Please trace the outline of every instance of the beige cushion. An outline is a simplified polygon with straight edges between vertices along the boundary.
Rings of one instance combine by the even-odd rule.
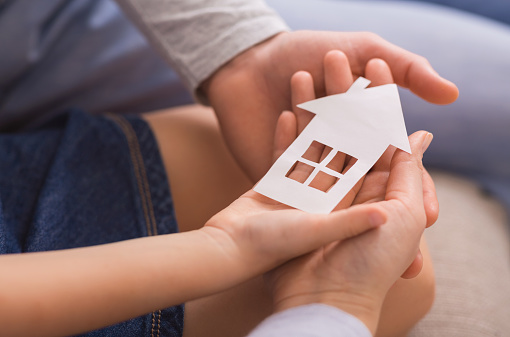
[[[426,234],[435,268],[437,284],[436,301],[431,311],[413,330],[409,336],[416,337],[457,337],[510,336],[510,237],[508,233],[508,220],[504,209],[498,201],[486,194],[474,183],[450,174],[438,172],[431,172],[436,185],[440,207],[440,215],[436,224],[427,230]]]

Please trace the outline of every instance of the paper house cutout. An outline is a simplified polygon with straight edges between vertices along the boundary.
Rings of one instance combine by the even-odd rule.
[[[257,192],[290,206],[312,213],[329,213],[370,169],[390,145],[411,153],[397,87],[395,84],[391,84],[368,88],[370,81],[361,77],[356,80],[348,91],[342,94],[327,96],[298,105],[298,107],[310,111],[316,115],[298,137],[278,159],[254,189]],[[329,170],[326,166],[339,150],[357,159],[356,163],[344,174]],[[314,140],[332,148],[329,154],[319,163],[313,163],[302,157]],[[297,161],[314,166],[314,171],[304,184],[285,176]],[[321,171],[338,178],[337,182],[326,192],[309,186],[310,181]]]

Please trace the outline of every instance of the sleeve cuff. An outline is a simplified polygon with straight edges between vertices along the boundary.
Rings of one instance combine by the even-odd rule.
[[[311,304],[289,309],[275,314],[266,319],[249,334],[248,337],[268,337],[293,336],[297,337],[301,336],[306,337],[316,336],[325,337],[372,337],[372,335],[366,326],[359,320],[353,316],[331,306],[320,304]]]
[[[179,74],[187,88],[195,94],[195,98],[206,104],[205,96],[197,91],[199,85],[221,67],[243,51],[283,31],[289,31],[288,27],[275,11],[270,8],[261,0],[205,0],[192,2],[185,0],[117,0],[120,5]]]

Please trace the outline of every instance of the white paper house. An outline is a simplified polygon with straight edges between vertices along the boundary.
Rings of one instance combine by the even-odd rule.
[[[360,77],[346,93],[328,96],[298,105],[302,109],[308,110],[316,115],[298,137],[274,164],[263,178],[255,187],[255,191],[288,205],[312,213],[330,213],[349,191],[372,167],[390,145],[411,153],[404,121],[397,86],[392,84],[368,88],[369,80]],[[343,175],[326,167],[338,151],[345,153],[357,159],[356,163]],[[302,157],[314,140],[332,148],[331,152],[319,163],[314,163]],[[313,172],[304,184],[285,176],[297,161],[316,167]],[[309,186],[310,182],[320,170],[339,179],[327,192]]]

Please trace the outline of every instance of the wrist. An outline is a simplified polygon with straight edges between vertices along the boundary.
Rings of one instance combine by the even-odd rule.
[[[199,86],[198,91],[202,93],[214,107],[215,97],[222,96],[221,93],[229,94],[231,90],[230,86],[224,82],[231,83],[232,79],[237,77],[246,78],[250,81],[256,77],[249,74],[257,75],[256,74],[264,73],[263,67],[267,64],[266,60],[270,59],[270,55],[269,48],[271,41],[284,34],[288,34],[288,32],[280,32],[256,44],[240,53],[228,62],[222,66],[216,71]]]
[[[376,331],[384,296],[380,296],[370,293],[362,293],[335,291],[326,291],[316,293],[300,294],[285,298],[274,303],[274,311],[277,312],[283,311],[291,308],[315,303],[322,304],[334,307],[359,319],[370,331],[374,335]]]
[[[198,230],[202,236],[206,238],[213,249],[221,264],[222,268],[222,273],[230,284],[231,286],[245,281],[254,276],[258,270],[256,265],[250,262],[249,253],[244,245],[239,242],[238,236],[236,228],[239,227],[240,219],[234,214],[225,214],[224,210],[210,219],[202,228]]]

